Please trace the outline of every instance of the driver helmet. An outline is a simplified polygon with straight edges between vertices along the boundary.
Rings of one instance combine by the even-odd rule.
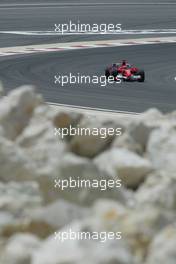
[[[125,60],[122,61],[122,66],[126,66],[127,65],[127,61]]]

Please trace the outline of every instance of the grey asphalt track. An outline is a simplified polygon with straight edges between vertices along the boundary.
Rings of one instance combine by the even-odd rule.
[[[91,3],[108,3],[107,0],[29,0],[1,0],[1,4],[20,4],[43,3],[51,4],[52,3],[63,3],[61,4],[70,3],[88,4]],[[152,3],[175,3],[175,0],[152,0],[154,1],[146,0],[110,0],[109,3],[147,3],[145,4]]]
[[[36,85],[47,101],[58,103],[125,111],[141,112],[150,107],[156,107],[165,112],[175,109],[176,101],[176,82],[174,78],[176,77],[176,44],[157,44],[155,45],[148,45],[80,50],[39,54],[33,54],[9,57],[0,57],[0,78],[5,86],[5,88],[9,90],[23,84],[32,84]],[[126,29],[133,29],[176,28],[176,8],[175,1],[157,1],[160,2],[173,2],[173,5],[145,5],[133,5],[129,6],[121,5],[108,6],[102,5],[97,7],[89,6],[66,7],[52,6],[46,8],[39,6],[36,8],[28,6],[18,7],[0,7],[0,31],[23,30],[29,31],[38,30],[50,30],[55,23],[63,23],[69,20],[77,21],[78,18],[83,23],[122,23]],[[54,75],[61,74],[67,74],[71,72],[76,75],[77,73],[91,75],[97,74],[99,76],[104,74],[104,68],[111,63],[124,58],[146,70],[146,83],[134,83],[108,84],[105,88],[98,85],[68,85],[64,87],[54,84]],[[76,36],[52,37],[40,36],[36,37],[32,36],[23,36],[7,34],[0,34],[0,47],[32,44],[62,42],[101,39],[107,38],[107,36]],[[108,40],[114,38],[113,36],[108,36]],[[91,3],[91,0],[82,2]],[[61,4],[64,1],[56,1]],[[10,3],[10,1],[6,1],[5,4]],[[18,1],[14,3],[20,3],[23,1]],[[129,38],[135,36],[125,36]],[[106,2],[104,1],[95,1],[98,2]]]
[[[52,6],[45,7],[45,5],[33,6],[23,5],[23,8],[12,6],[5,8],[0,8],[0,31],[42,31],[53,30],[55,29],[54,24],[64,23],[68,23],[70,20],[75,23],[79,21],[82,23],[95,23],[99,24],[103,23],[110,24],[115,24],[122,23],[122,29],[159,29],[176,28],[176,2],[174,6],[170,4],[166,5],[143,5],[146,1],[142,0],[140,5],[120,5],[115,0],[111,0],[116,4],[108,6],[104,5],[96,7],[95,2],[103,2],[101,1],[95,1],[93,5],[88,1],[80,2],[84,4],[87,2],[89,6],[80,5],[82,6]],[[95,36],[35,36],[4,34],[0,34],[0,47],[15,46],[20,45],[49,43],[60,42],[96,40],[99,39],[109,39],[110,36],[103,35]],[[119,35],[117,36],[111,36],[111,39],[118,38],[128,38],[131,36],[123,35]],[[150,35],[145,35],[144,37],[150,37]],[[64,1],[59,1],[58,3],[62,3]],[[76,1],[69,1],[73,3]],[[127,1],[120,1],[124,3]],[[67,1],[63,3],[67,4]]]
[[[41,55],[29,55],[18,57],[1,58],[0,68],[1,78],[6,87],[11,89],[23,84],[27,84],[31,83],[37,86],[39,90],[43,94],[47,101],[58,103],[92,107],[104,108],[114,110],[140,112],[151,107],[157,107],[163,111],[167,111],[175,109],[176,101],[176,81],[174,80],[176,73],[175,60],[176,62],[175,44],[165,44],[159,45],[154,45],[108,48],[103,48],[84,50],[79,50],[45,54]],[[88,85],[90,84],[69,85],[63,86],[54,83],[54,75],[66,75],[70,72],[75,75],[82,74],[86,74],[92,76],[96,74],[100,77],[104,72],[105,66],[115,60],[127,58],[146,71],[146,83],[135,83],[109,84],[105,87],[96,84]]]

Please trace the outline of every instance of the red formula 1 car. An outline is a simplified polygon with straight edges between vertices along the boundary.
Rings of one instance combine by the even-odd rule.
[[[124,60],[123,59],[122,63],[117,63],[110,65],[112,66],[107,67],[105,71],[105,75],[107,79],[111,76],[115,77],[114,78],[114,81],[122,80],[125,81],[133,81],[144,82],[145,80],[145,73],[143,70],[139,70],[138,68],[133,66],[129,64]]]

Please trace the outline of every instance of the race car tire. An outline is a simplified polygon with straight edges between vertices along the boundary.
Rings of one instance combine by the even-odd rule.
[[[108,79],[110,75],[110,73],[108,69],[106,69],[105,72],[106,79]]]
[[[114,77],[114,81],[118,80],[116,78],[118,74],[118,72],[119,71],[115,70],[110,74]]]
[[[115,77],[118,75],[118,71],[116,70],[114,70],[111,75]]]
[[[145,80],[145,72],[142,70],[140,71],[136,74],[141,76],[141,78],[137,81],[140,82],[144,82]]]

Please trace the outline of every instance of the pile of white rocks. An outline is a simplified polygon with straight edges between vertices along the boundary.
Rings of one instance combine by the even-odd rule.
[[[45,104],[43,98],[35,92],[33,87],[25,86],[11,92],[7,96],[0,99],[0,264],[139,264],[176,264],[176,258],[176,112],[164,115],[155,108],[139,115],[126,118],[117,114],[111,117],[96,115],[88,116],[77,112],[55,109]],[[95,232],[113,232],[122,231],[122,240],[108,240],[104,243],[92,240],[86,241],[73,240],[62,242],[55,241],[55,232],[65,232],[70,229],[76,232],[86,231]],[[56,188],[56,183],[70,178],[82,180],[120,180],[122,184],[121,188],[108,188],[104,190],[89,188],[64,189]],[[63,138],[55,134],[55,129],[68,128],[70,125],[74,127],[94,128],[109,127],[114,128],[121,127],[123,132],[121,136],[108,135],[105,139],[98,135],[68,136]]]

